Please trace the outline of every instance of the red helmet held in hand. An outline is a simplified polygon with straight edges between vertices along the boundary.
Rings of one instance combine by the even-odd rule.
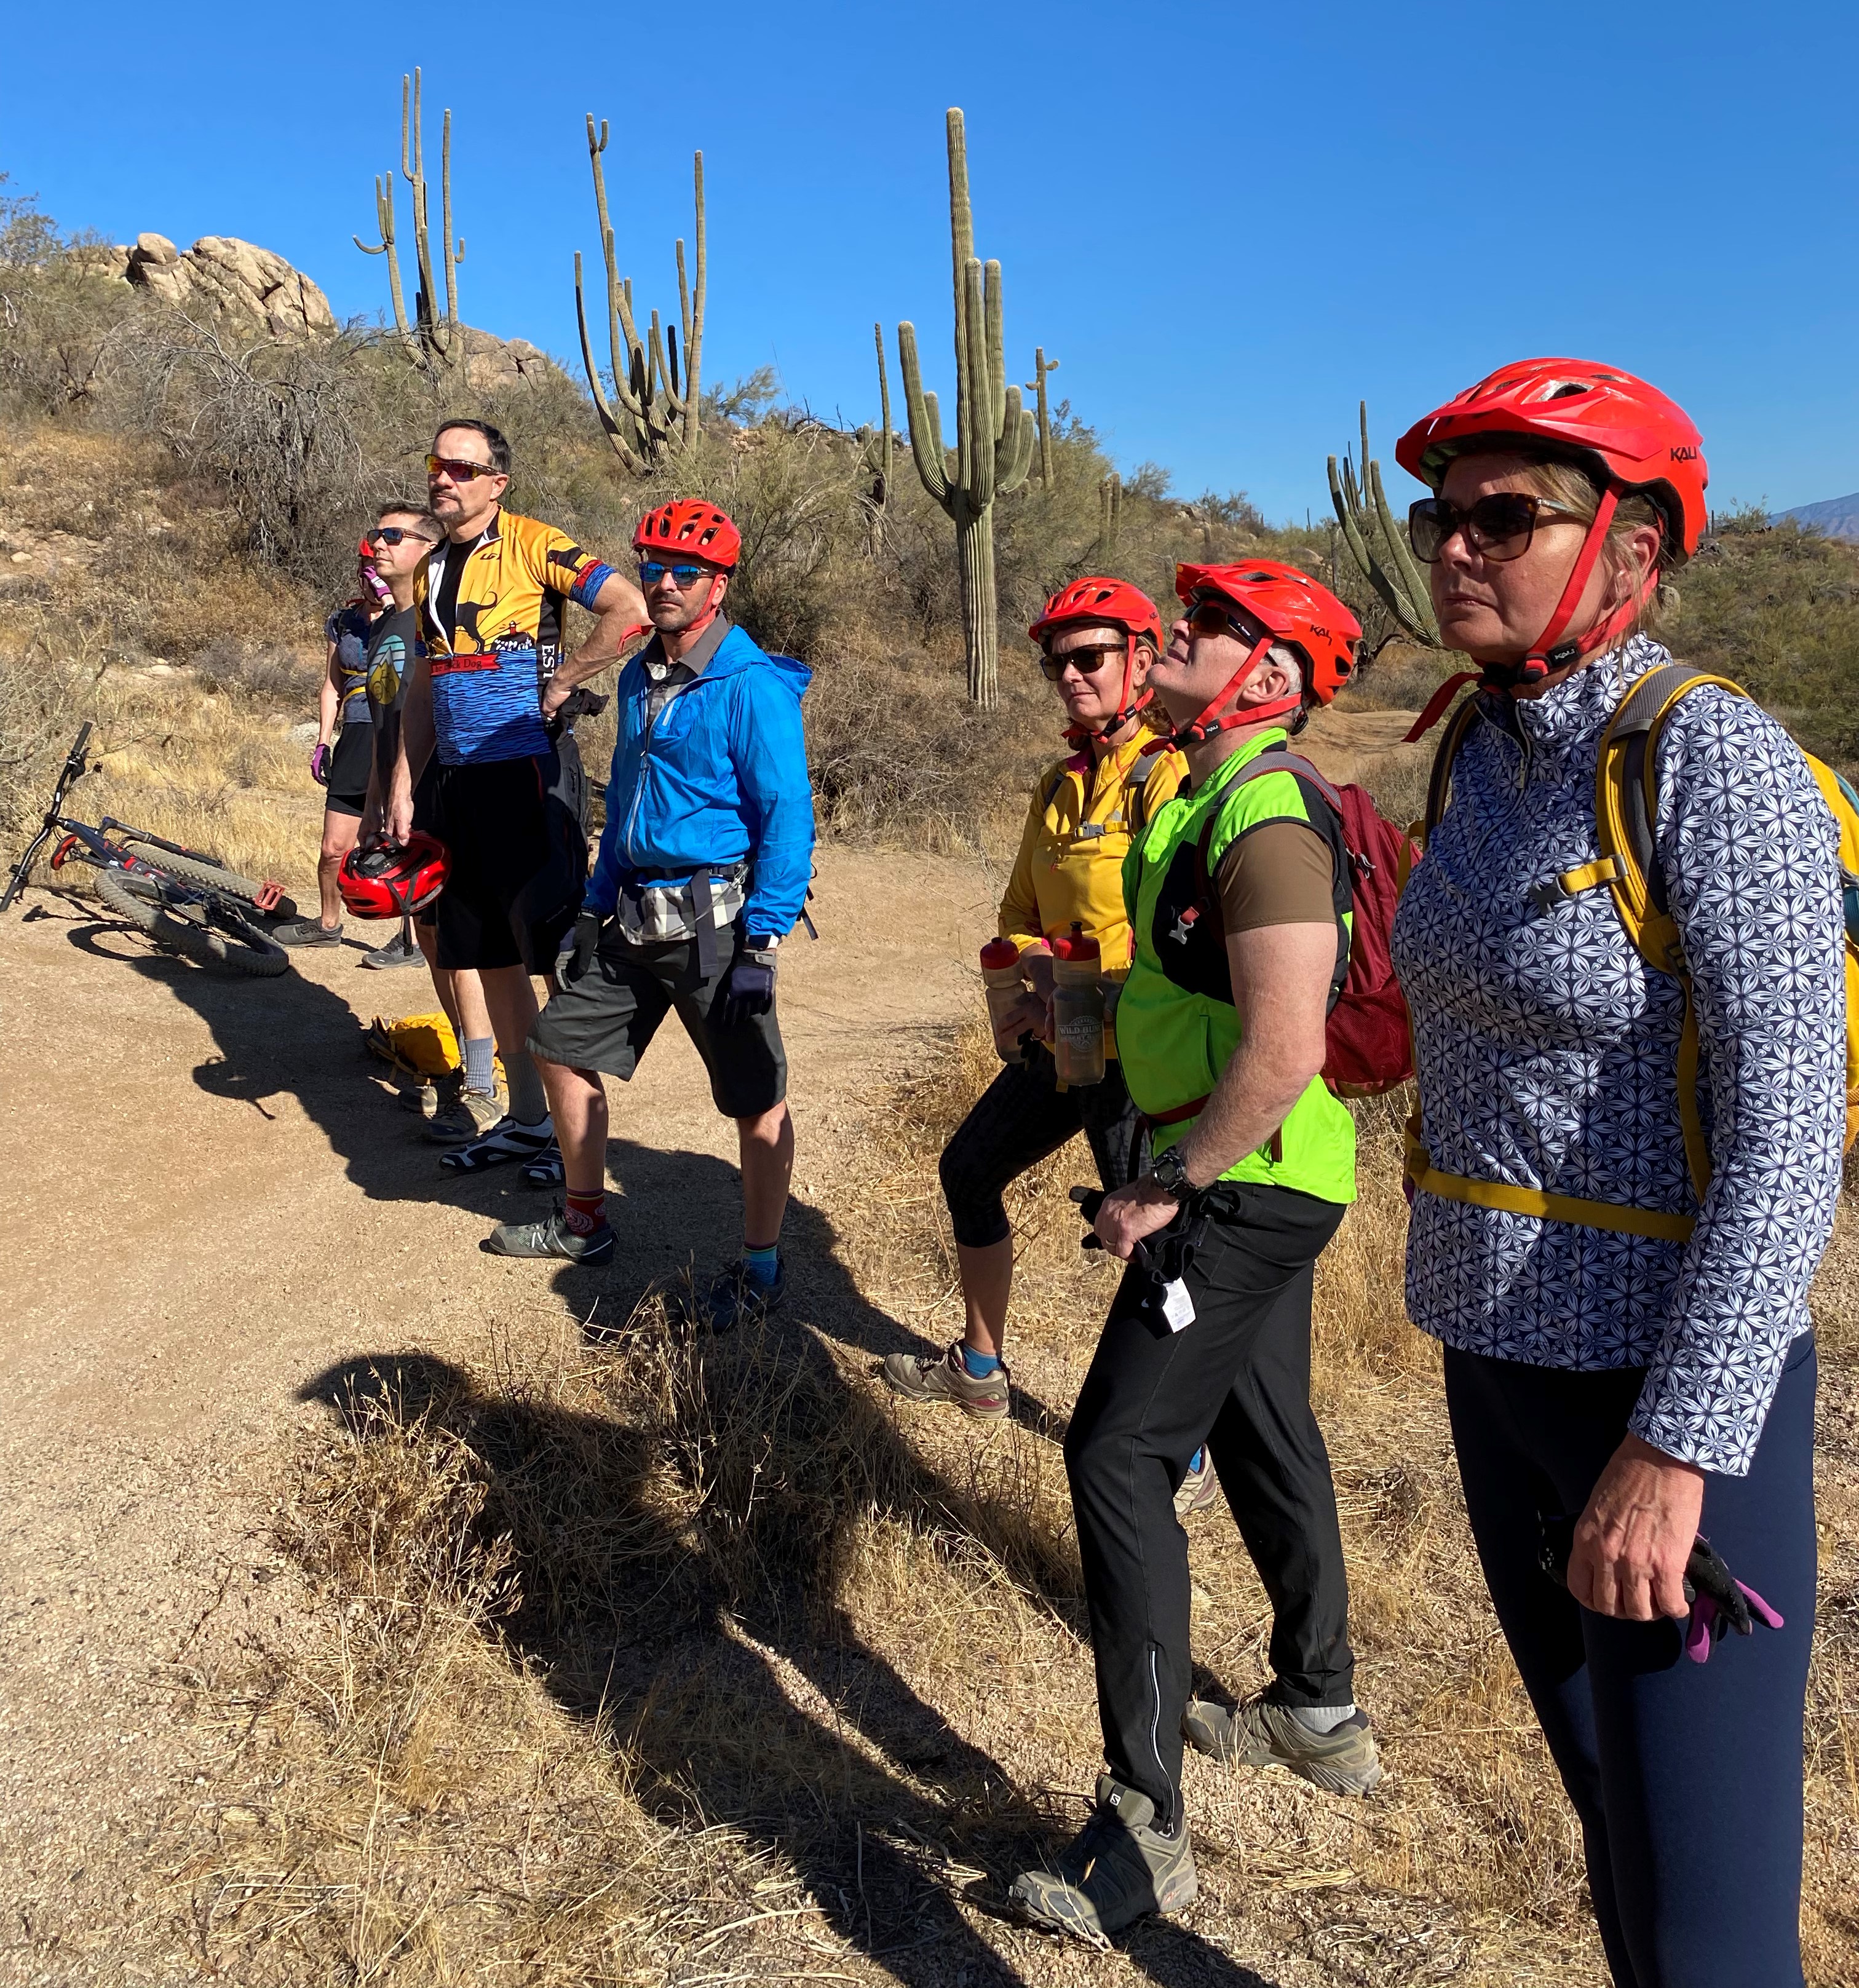
[[[1603,494],[1556,609],[1521,665],[1487,666],[1482,681],[1497,685],[1533,682],[1627,634],[1658,585],[1661,566],[1681,565],[1695,552],[1706,526],[1708,472],[1698,431],[1684,411],[1656,388],[1618,368],[1584,360],[1547,357],[1511,363],[1496,371],[1413,425],[1397,444],[1396,458],[1411,475],[1438,492],[1455,456],[1472,448],[1495,451],[1514,441],[1518,453],[1576,462],[1589,472]],[[1642,494],[1654,503],[1663,522],[1661,555],[1633,597],[1575,641],[1563,641],[1597,561],[1621,499],[1630,493]]]
[[[692,556],[726,572],[734,570],[741,553],[741,539],[737,528],[725,513],[704,499],[676,499],[645,515],[635,531],[632,543],[635,552]]]
[[[1178,565],[1176,593],[1191,611],[1211,601],[1239,611],[1231,632],[1245,640],[1255,626],[1262,630],[1246,659],[1194,722],[1175,734],[1177,744],[1199,743],[1221,730],[1284,717],[1313,704],[1328,705],[1353,674],[1362,628],[1350,610],[1327,588],[1293,566],[1266,558],[1232,563]],[[1274,704],[1221,711],[1273,643],[1282,641],[1300,651],[1303,682],[1300,691]]]
[[[1148,637],[1158,655],[1164,644],[1161,620],[1156,604],[1134,585],[1110,576],[1087,576],[1070,583],[1052,595],[1027,632],[1043,651],[1051,635],[1068,627],[1102,624],[1122,628],[1126,637],[1124,677],[1117,710],[1111,718],[1094,729],[1077,725],[1066,729],[1066,741],[1079,746],[1114,732],[1151,702],[1154,693],[1146,690],[1132,699],[1134,668],[1138,637]]]
[[[422,911],[438,898],[444,887],[449,866],[448,852],[437,837],[415,831],[400,847],[381,844],[353,847],[344,858],[339,873],[339,890],[344,905],[359,918],[384,919],[402,917]]]

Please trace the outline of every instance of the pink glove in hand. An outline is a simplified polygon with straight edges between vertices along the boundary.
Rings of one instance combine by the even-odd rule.
[[[327,743],[319,742],[313,749],[309,760],[309,768],[313,778],[319,786],[328,786],[331,748]]]

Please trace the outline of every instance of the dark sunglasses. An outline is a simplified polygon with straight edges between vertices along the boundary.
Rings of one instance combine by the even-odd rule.
[[[426,458],[426,468],[429,478],[443,474],[455,483],[468,482],[479,477],[489,477],[501,474],[492,465],[431,455]]]
[[[367,535],[372,544],[397,546],[409,537],[421,543],[430,545],[434,542],[425,535],[405,528],[377,526]]]
[[[672,566],[660,561],[641,561],[637,570],[642,586],[652,586],[668,576],[680,591],[688,590],[701,580],[711,576],[714,570],[689,563]]]
[[[1085,645],[1070,650],[1061,655],[1042,654],[1039,665],[1047,681],[1056,684],[1060,681],[1066,668],[1075,666],[1083,674],[1093,674],[1107,666],[1112,658],[1124,658],[1127,652],[1126,644]]]
[[[1193,634],[1208,637],[1229,635],[1248,642],[1252,639],[1252,631],[1216,598],[1203,596],[1188,603],[1185,618]]]
[[[1495,563],[1514,561],[1528,550],[1540,522],[1577,517],[1577,514],[1527,492],[1499,492],[1487,494],[1463,509],[1440,496],[1418,500],[1409,507],[1409,538],[1415,555],[1425,563],[1437,563],[1448,540],[1462,532],[1468,549]]]

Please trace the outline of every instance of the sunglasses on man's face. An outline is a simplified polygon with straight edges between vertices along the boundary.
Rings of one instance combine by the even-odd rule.
[[[501,474],[489,464],[429,455],[426,459],[426,468],[429,478],[444,475],[455,483],[468,482],[479,477],[489,477]]]
[[[1229,635],[1246,641],[1252,639],[1251,632],[1217,598],[1203,597],[1189,602],[1185,618],[1192,634],[1209,637]]]
[[[1048,682],[1059,683],[1068,667],[1075,667],[1083,674],[1093,674],[1107,666],[1113,658],[1122,658],[1127,653],[1125,644],[1115,644],[1080,645],[1056,655],[1045,654],[1040,658],[1040,667]]]
[[[1577,518],[1577,514],[1526,492],[1489,492],[1463,509],[1439,496],[1415,501],[1409,509],[1409,538],[1415,556],[1427,564],[1438,562],[1448,539],[1462,532],[1468,549],[1495,563],[1515,560],[1528,550],[1539,522]]]
[[[395,547],[410,537],[422,545],[434,543],[424,535],[405,528],[380,526],[374,529],[369,535],[370,543]]]
[[[668,576],[681,591],[689,590],[700,580],[711,576],[712,569],[691,564],[670,565],[659,561],[643,561],[637,568],[641,587],[652,587]]]

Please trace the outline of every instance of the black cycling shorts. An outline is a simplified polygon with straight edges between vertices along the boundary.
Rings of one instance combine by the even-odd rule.
[[[603,1072],[628,1080],[666,1015],[674,1009],[708,1072],[714,1104],[722,1115],[738,1119],[761,1116],[785,1100],[787,1069],[776,1010],[728,1025],[720,1009],[739,933],[712,977],[702,977],[693,938],[653,944],[634,944],[610,921],[604,929],[594,964],[548,1001],[528,1040],[532,1053],[550,1062]]]
[[[370,722],[346,721],[331,752],[325,803],[326,812],[360,818],[364,811],[373,758],[373,726]]]
[[[439,767],[434,793],[434,830],[446,845],[450,859],[446,887],[438,904],[438,962],[442,968],[487,970],[521,965],[533,975],[552,972],[560,943],[577,916],[586,874],[586,844],[579,820],[556,791],[561,772],[553,751],[546,755],[498,762]]]

